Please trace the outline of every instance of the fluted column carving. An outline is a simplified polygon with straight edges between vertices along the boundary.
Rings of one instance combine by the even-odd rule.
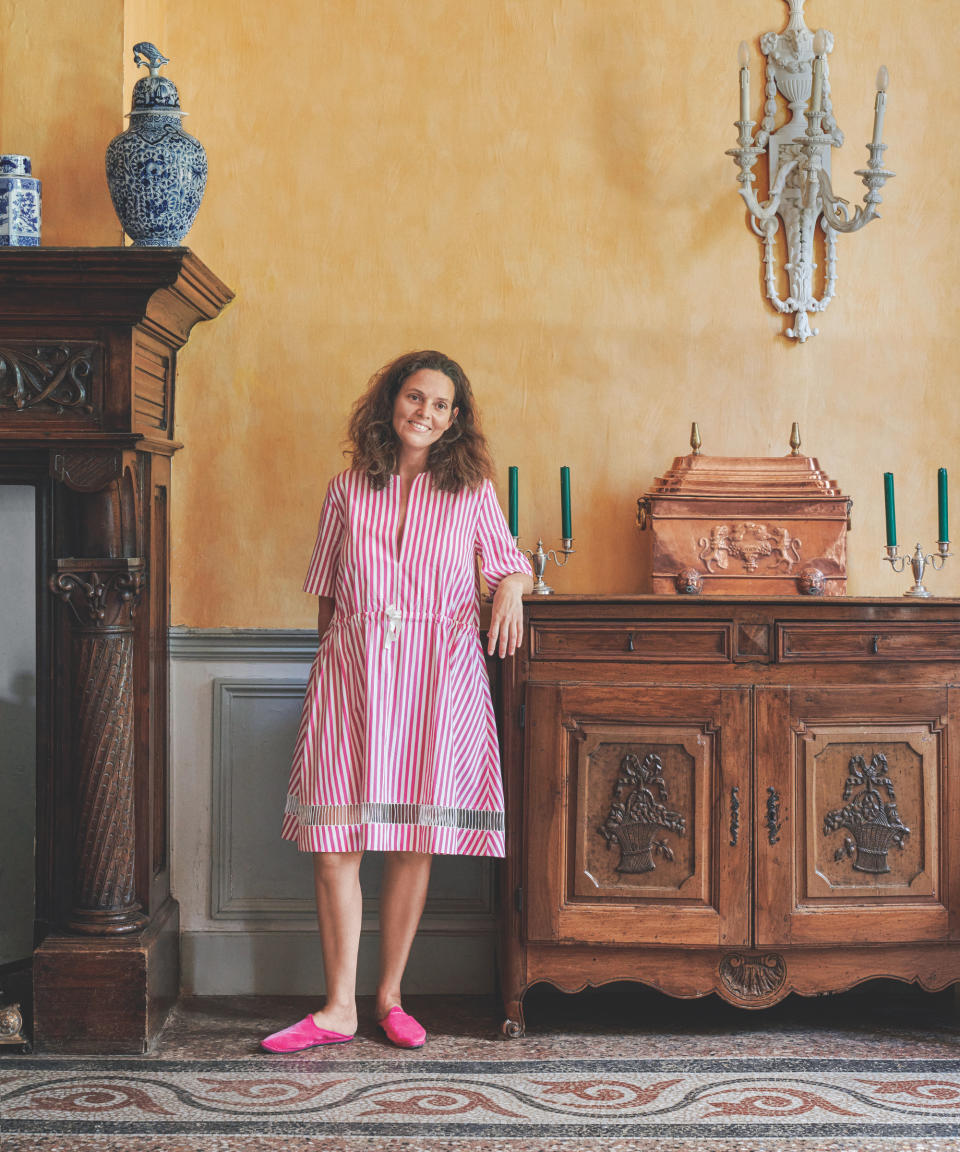
[[[133,616],[142,588],[144,572],[142,559],[60,559],[50,587],[71,609],[72,745],[74,756],[74,901],[66,925],[72,931],[96,935],[112,935],[135,931],[146,923],[135,894]]]

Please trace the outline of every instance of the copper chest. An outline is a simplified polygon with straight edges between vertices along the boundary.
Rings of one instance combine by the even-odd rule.
[[[707,456],[695,453],[675,459],[672,466],[638,502],[638,524],[653,533],[653,593],[696,592],[739,595],[844,594],[846,589],[846,541],[851,501],[820,468],[816,459],[799,455],[765,458]]]

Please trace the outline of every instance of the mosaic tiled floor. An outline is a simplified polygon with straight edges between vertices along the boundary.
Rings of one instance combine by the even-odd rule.
[[[391,1049],[369,1024],[353,1043],[282,1058],[258,1054],[258,1037],[306,1008],[302,1000],[187,1001],[179,1006],[155,1051],[143,1058],[0,1057],[0,1147],[6,1152],[113,1152],[276,1150],[482,1152],[494,1149],[666,1152],[793,1152],[929,1152],[960,1148],[960,1024],[952,995],[928,996],[898,986],[872,985],[864,993],[806,1001],[792,999],[769,1013],[740,1013],[715,1001],[680,1003],[636,988],[610,988],[573,998],[535,989],[527,1000],[528,1038],[511,1042],[498,1039],[496,1007],[488,1001],[441,998],[408,1001],[431,1032],[428,1047],[412,1053]]]

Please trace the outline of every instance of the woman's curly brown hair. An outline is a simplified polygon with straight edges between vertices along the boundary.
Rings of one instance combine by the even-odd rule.
[[[364,394],[356,401],[349,420],[347,453],[352,457],[352,470],[365,473],[372,488],[382,489],[397,470],[399,440],[393,427],[394,402],[404,382],[413,374],[424,369],[439,371],[449,378],[454,387],[452,407],[459,410],[447,430],[429,449],[427,468],[439,489],[451,492],[477,488],[484,480],[492,477],[492,464],[469,381],[462,367],[439,351],[425,350],[405,354],[383,367],[372,377]]]

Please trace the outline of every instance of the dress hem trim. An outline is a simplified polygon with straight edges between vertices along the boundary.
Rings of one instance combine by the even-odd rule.
[[[399,825],[458,829],[470,831],[503,832],[505,823],[504,812],[495,810],[479,810],[430,805],[367,802],[342,805],[316,805],[304,804],[295,795],[288,795],[284,814],[294,817],[301,827],[336,827],[370,825]]]

